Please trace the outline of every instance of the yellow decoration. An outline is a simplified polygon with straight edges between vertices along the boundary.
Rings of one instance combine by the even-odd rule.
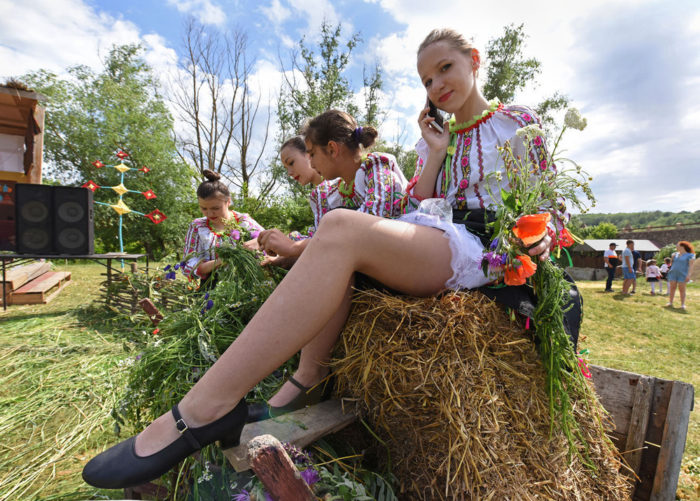
[[[123,184],[124,183],[119,184],[119,185],[111,187],[114,191],[120,195],[120,196],[129,191]]]
[[[131,209],[126,206],[123,201],[123,200],[120,199],[118,203],[110,206],[112,208],[119,214],[122,215],[131,212]]]
[[[114,168],[120,172],[122,172],[122,173],[127,171],[131,168],[127,166],[122,163],[119,164],[114,167]]]

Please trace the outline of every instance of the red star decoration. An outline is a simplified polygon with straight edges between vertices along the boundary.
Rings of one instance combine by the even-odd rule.
[[[94,192],[101,187],[94,182],[95,181],[90,180],[89,181],[83,184],[82,187],[90,190],[93,192]]]
[[[157,197],[154,192],[150,189],[148,191],[142,192],[142,193],[147,200],[149,200],[157,198]]]
[[[139,169],[137,170],[144,172],[142,173],[147,173],[151,170],[146,166],[145,165]]]
[[[167,216],[166,216],[161,212],[157,209],[156,209],[151,212],[145,215],[145,217],[149,218],[154,224],[158,224],[167,219]]]
[[[101,161],[97,160],[96,159],[93,163],[92,161],[92,165],[98,168],[104,167],[104,165]]]
[[[128,154],[121,150],[120,149],[116,155],[117,157],[123,160],[124,159],[129,156]]]

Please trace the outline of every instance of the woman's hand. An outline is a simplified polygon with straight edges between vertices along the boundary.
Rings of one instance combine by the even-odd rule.
[[[276,257],[269,256],[265,256],[265,258],[261,261],[260,265],[264,267],[270,266],[274,266],[279,267],[286,269],[290,269],[292,265],[296,262],[297,257],[281,256],[274,256]]]
[[[533,257],[538,256],[540,261],[544,261],[549,258],[551,243],[552,245],[552,240],[549,234],[546,234],[538,244],[532,247],[528,250],[528,254]]]
[[[275,228],[276,229],[265,230],[260,233],[257,239],[259,247],[268,254],[272,256],[298,256],[296,247],[296,243],[279,230]]]
[[[420,128],[422,137],[428,145],[432,153],[435,152],[440,158],[444,158],[447,149],[449,145],[450,137],[448,124],[445,122],[443,126],[443,132],[441,133],[437,131],[434,127],[430,126],[435,120],[435,118],[428,115],[429,109],[427,106],[420,113],[418,120],[418,124]]]

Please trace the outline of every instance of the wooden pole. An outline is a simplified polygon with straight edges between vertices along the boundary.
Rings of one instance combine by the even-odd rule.
[[[289,501],[315,501],[316,497],[306,483],[279,441],[273,435],[261,435],[251,440],[248,444],[248,459],[252,469],[274,500]]]

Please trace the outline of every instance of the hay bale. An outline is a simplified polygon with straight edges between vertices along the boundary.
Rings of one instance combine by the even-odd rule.
[[[576,456],[569,458],[567,439],[556,429],[550,435],[550,419],[548,399],[544,387],[544,372],[536,350],[528,334],[518,322],[512,322],[503,309],[478,292],[449,293],[437,298],[416,298],[389,295],[375,290],[356,292],[352,312],[343,334],[339,356],[334,363],[339,393],[361,413],[367,416],[377,433],[387,442],[393,465],[405,499],[556,499],[560,500],[629,499],[631,485],[619,472],[621,466],[613,445],[599,432],[601,420],[610,425],[600,404],[580,397],[576,401],[575,410],[584,434],[578,445],[581,451],[587,450],[595,469],[595,473]]]

